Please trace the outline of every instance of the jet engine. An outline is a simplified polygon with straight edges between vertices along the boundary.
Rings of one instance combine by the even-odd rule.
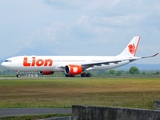
[[[39,72],[43,75],[49,75],[54,73],[54,71],[46,70],[45,71],[41,71]]]
[[[80,74],[84,71],[83,70],[82,66],[76,65],[66,65],[64,71],[66,75],[71,75],[72,76]]]

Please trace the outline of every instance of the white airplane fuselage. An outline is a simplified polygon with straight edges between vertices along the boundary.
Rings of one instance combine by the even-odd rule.
[[[135,36],[129,43],[126,47],[119,55],[115,56],[22,56],[12,57],[5,60],[1,65],[6,68],[8,69],[17,71],[17,77],[19,77],[19,72],[39,72],[44,75],[47,75],[52,74],[57,71],[60,72],[64,72],[66,77],[74,76],[80,74],[81,74],[82,77],[89,77],[92,75],[89,73],[85,73],[85,71],[92,70],[107,70],[119,67],[125,65],[129,63],[140,59],[154,57],[158,55],[158,53],[151,56],[139,57],[135,57],[136,53],[140,39],[140,37],[139,36]]]
[[[118,58],[119,57],[109,56],[19,56],[15,57],[12,57],[7,60],[11,62],[6,62],[2,63],[2,66],[4,66],[9,69],[13,70],[26,72],[35,71],[42,71],[46,70],[57,71],[64,71],[63,67],[65,67],[65,65],[79,65],[89,63],[93,63],[117,60]],[[125,61],[105,64],[97,65],[87,68],[87,70],[106,70],[111,69],[122,66],[131,62],[128,60]],[[26,58],[27,58],[27,61],[23,60]],[[46,61],[48,60],[52,61],[50,62]],[[26,63],[27,65],[23,64]]]

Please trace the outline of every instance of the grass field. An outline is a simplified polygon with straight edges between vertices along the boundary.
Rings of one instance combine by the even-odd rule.
[[[12,79],[0,79],[0,108],[61,108],[70,107],[75,104],[82,105],[107,106],[126,107],[148,109],[152,109],[153,101],[160,99],[160,78],[78,78],[80,77],[70,78],[25,78],[24,77],[19,79],[14,78]]]

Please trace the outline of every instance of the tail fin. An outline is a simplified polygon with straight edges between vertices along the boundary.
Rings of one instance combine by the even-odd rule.
[[[140,39],[140,36],[134,36],[132,40],[130,42],[122,52],[123,53],[121,53],[117,56],[128,56],[133,57],[137,54],[136,53]]]

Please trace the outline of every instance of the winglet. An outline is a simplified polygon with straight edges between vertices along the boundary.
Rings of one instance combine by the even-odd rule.
[[[149,56],[140,57],[143,59],[144,58],[148,58],[157,56],[159,53],[156,53],[156,54]]]
[[[153,57],[157,56],[159,53],[157,53],[153,55]]]

